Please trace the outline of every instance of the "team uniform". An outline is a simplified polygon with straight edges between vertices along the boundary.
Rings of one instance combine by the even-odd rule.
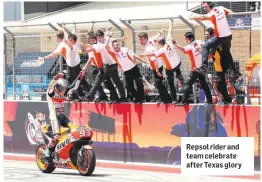
[[[68,83],[71,84],[75,81],[79,74],[82,70],[80,66],[80,61],[81,63],[80,57],[78,53],[79,48],[77,44],[73,45],[73,46],[72,50],[63,40],[59,45],[55,51],[63,56],[66,62],[67,66],[68,75],[67,76]],[[81,84],[82,85],[88,90],[90,89],[90,85],[88,83],[85,79],[82,79]],[[79,92],[79,94],[83,96],[83,92],[80,86],[77,91]]]
[[[92,59],[92,63],[91,63],[93,68],[93,72],[92,75],[94,79],[95,81],[95,79],[99,73],[100,73],[102,69],[103,71],[103,64],[101,54],[96,52],[88,52],[88,55],[89,59]],[[102,86],[100,85],[98,89],[98,97],[99,95],[98,101],[107,101],[108,99],[107,95],[106,95]]]
[[[221,60],[223,49],[223,47],[221,46],[215,49],[211,50],[210,56],[212,56],[213,60],[214,67],[215,73],[215,81],[217,85],[217,89],[223,97],[223,101],[227,103],[231,103],[232,101],[232,100],[228,93],[226,81],[225,77],[225,73],[224,68],[226,67],[222,61]]]
[[[202,65],[201,44],[202,45],[201,41],[195,40],[189,44],[185,47],[184,48],[185,54],[188,54],[191,64],[191,71],[189,75],[188,80],[185,86],[185,90],[184,90],[182,103],[184,104],[188,103],[188,101],[190,90],[198,78],[206,96],[207,103],[212,103],[212,96],[204,75],[195,71],[196,68],[200,68]]]
[[[133,59],[133,58],[135,54],[134,52],[122,47],[119,52],[115,52],[115,54],[117,59],[117,63],[124,74],[127,86],[127,88],[132,97],[136,98],[135,99],[135,102],[143,102],[144,100],[144,88],[141,74],[140,73],[139,69],[136,64],[136,63]],[[134,81],[136,84],[136,90],[134,87]]]
[[[225,65],[228,64],[227,68],[228,67],[231,67],[235,73],[237,72],[234,64],[232,56],[230,51],[231,47],[232,33],[228,24],[226,17],[229,13],[224,7],[220,6],[212,9],[207,15],[207,16],[212,23],[214,27],[214,31],[215,35],[217,38],[217,40],[211,44],[204,44],[202,50],[202,54],[203,58],[202,59],[204,64],[207,65],[208,59],[208,50],[211,48],[216,48],[221,45],[222,45],[223,49],[222,57],[221,61],[226,63],[222,63]]]
[[[157,63],[159,72],[162,74],[163,72],[163,60],[154,56],[147,56],[147,58],[149,62],[151,68],[153,72],[154,77],[155,85],[158,91],[161,101],[166,103],[171,102],[172,99],[171,98],[167,90],[163,84],[163,77],[158,76],[158,75],[156,71],[155,60]],[[144,51],[145,54],[149,53],[153,53],[156,51],[157,51],[156,45],[156,41],[154,38],[150,38],[147,42],[145,46],[143,47]]]
[[[90,91],[88,95],[88,100],[93,100],[93,98],[96,92],[97,92],[103,81],[105,86],[110,92],[110,100],[114,101],[118,101],[119,99],[119,98],[116,91],[114,86],[111,81],[111,79],[112,79],[117,88],[120,95],[120,100],[120,101],[124,101],[126,97],[125,95],[125,91],[122,83],[119,77],[118,72],[118,67],[115,55],[111,50],[106,50],[106,45],[102,44],[95,44],[91,46],[95,49],[95,53],[100,53],[103,64],[103,69],[100,69],[100,71],[97,76],[94,82],[94,84]]]
[[[176,78],[183,82],[183,77],[180,70],[181,62],[179,57],[175,49],[175,47],[173,43],[172,42],[168,42],[167,44],[158,50],[154,52],[154,53],[157,58],[161,58],[163,61],[166,72],[168,83],[172,99],[172,100],[176,102],[177,100],[177,96],[176,89],[174,83],[174,74],[176,71]]]

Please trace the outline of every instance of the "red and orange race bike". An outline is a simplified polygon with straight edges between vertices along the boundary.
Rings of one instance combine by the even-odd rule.
[[[45,143],[39,145],[36,150],[36,162],[40,170],[44,173],[51,173],[57,168],[76,169],[81,175],[88,176],[92,174],[95,168],[96,164],[96,157],[92,147],[92,140],[93,133],[91,129],[87,126],[76,126],[72,129],[68,128],[60,128],[61,136],[55,148],[53,153],[52,162],[45,161],[45,154],[44,152],[52,136],[52,130],[50,125],[46,124],[41,126],[41,132]]]

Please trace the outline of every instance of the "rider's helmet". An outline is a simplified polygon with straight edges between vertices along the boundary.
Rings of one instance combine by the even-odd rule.
[[[67,80],[63,79],[64,78],[59,78],[56,83],[54,89],[57,95],[58,94],[60,96],[64,96],[65,93],[68,87],[68,83]]]

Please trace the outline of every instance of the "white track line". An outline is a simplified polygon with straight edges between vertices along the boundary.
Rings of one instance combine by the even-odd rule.
[[[157,164],[145,163],[129,162],[125,162],[127,163],[117,161],[103,160],[97,160],[97,162],[106,163],[121,164],[125,165],[125,164],[137,166],[137,165],[142,166],[146,166],[144,167],[149,166],[161,167],[172,168],[176,168],[180,169],[182,167],[178,165],[175,165],[171,166],[173,165]],[[35,156],[36,155],[28,154],[22,154],[8,153],[4,153],[4,155],[11,156],[17,156],[26,157],[30,157],[34,158]],[[261,171],[255,171],[254,174],[261,174]],[[30,161],[29,163],[31,163]]]

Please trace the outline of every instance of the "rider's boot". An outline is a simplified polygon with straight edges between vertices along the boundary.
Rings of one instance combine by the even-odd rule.
[[[57,145],[57,144],[59,140],[59,136],[61,135],[57,134],[50,140],[50,141],[47,146],[46,150],[44,152],[45,155],[44,160],[46,160],[50,163],[52,163],[53,157],[52,155],[56,145]]]

